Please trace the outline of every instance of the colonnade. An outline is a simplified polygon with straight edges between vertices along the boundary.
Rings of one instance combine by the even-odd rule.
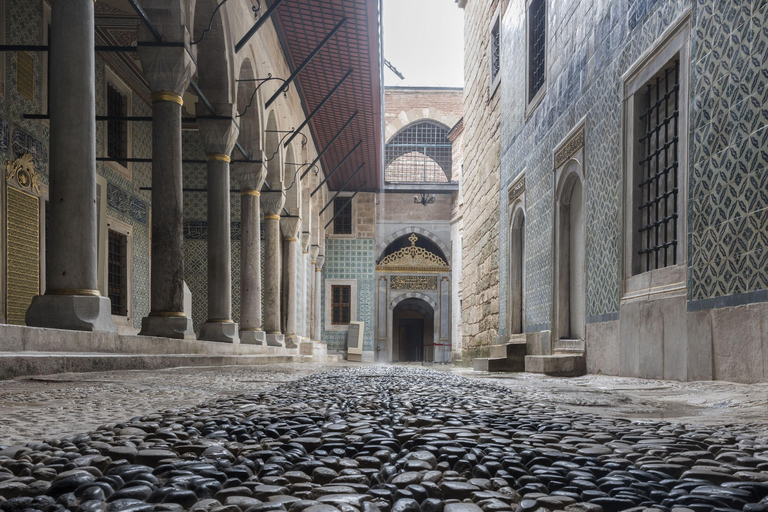
[[[111,317],[109,298],[100,296],[98,289],[98,228],[96,202],[96,132],[94,26],[93,0],[69,0],[52,4],[50,67],[51,83],[56,84],[50,91],[50,224],[47,267],[50,275],[45,295],[35,296],[25,318],[29,326],[92,331],[118,331]],[[295,348],[300,340],[297,322],[298,257],[307,266],[309,239],[303,240],[301,255],[299,249],[301,217],[284,215],[285,194],[284,190],[262,190],[267,173],[268,160],[259,154],[238,175],[241,205],[241,298],[240,327],[232,319],[230,208],[230,157],[239,134],[235,104],[216,104],[216,115],[198,117],[198,126],[206,154],[208,181],[208,318],[199,331],[201,340]],[[150,312],[142,321],[141,335],[173,338],[194,339],[192,320],[184,310],[182,119],[183,96],[196,70],[195,59],[186,44],[158,44],[148,27],[139,26],[139,57],[152,97],[152,212]],[[316,250],[311,257],[316,270],[314,283],[306,283],[304,289],[310,289],[313,316],[310,339],[320,339],[320,274],[323,258]],[[183,23],[162,23],[163,41],[189,41],[189,34]],[[261,209],[265,223],[264,276],[261,271]],[[145,9],[150,18],[163,19],[165,14],[146,4]],[[197,105],[198,113],[208,106]],[[281,319],[281,303],[286,316]],[[262,311],[262,285],[265,291]]]

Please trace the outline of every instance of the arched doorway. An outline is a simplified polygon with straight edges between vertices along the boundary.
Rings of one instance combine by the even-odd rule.
[[[525,242],[525,216],[522,203],[517,203],[513,208],[509,231],[509,260],[508,283],[509,287],[507,296],[508,306],[508,331],[510,335],[524,333],[523,316],[523,294]]]
[[[435,312],[431,305],[422,299],[414,298],[409,298],[396,305],[393,311],[393,360],[401,362],[415,362],[434,361],[434,320]]]
[[[556,339],[568,339],[585,340],[585,223],[583,189],[579,162],[573,161],[566,166],[561,183],[556,209],[556,246],[555,315]]]

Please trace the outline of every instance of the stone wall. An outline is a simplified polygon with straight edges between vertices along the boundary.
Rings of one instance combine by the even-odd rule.
[[[473,357],[488,355],[488,347],[497,336],[499,307],[498,264],[499,241],[498,194],[500,161],[499,156],[500,126],[499,115],[500,91],[490,92],[489,40],[492,17],[502,2],[498,0],[467,0],[459,3],[464,7],[465,31],[464,161],[462,191],[464,196],[462,286],[463,359],[470,364]]]
[[[431,119],[439,122],[450,129],[457,123],[462,116],[463,110],[463,92],[461,88],[388,87],[385,91],[385,141],[389,139],[405,126],[421,119]]]

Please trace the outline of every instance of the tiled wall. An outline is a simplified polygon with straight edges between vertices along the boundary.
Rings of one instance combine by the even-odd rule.
[[[365,322],[364,331],[364,342],[363,349],[371,352],[374,348],[375,300],[374,295],[375,259],[375,242],[373,238],[359,239],[326,239],[325,260],[322,273],[323,277],[323,286],[322,295],[325,302],[325,279],[357,279],[357,320]],[[323,328],[322,342],[326,342],[330,351],[345,351],[347,346],[347,331],[329,331]],[[325,317],[325,309],[323,306],[323,327],[330,320]]]
[[[622,75],[687,8],[692,9],[689,200],[689,301],[768,289],[768,181],[767,76],[768,2],[725,0],[633,0],[548,2],[549,18],[546,95],[529,119],[525,119],[524,89],[525,54],[517,49],[525,47],[525,0],[512,0],[502,21],[502,129],[500,199],[500,248],[507,248],[508,218],[506,188],[523,170],[526,174],[526,331],[548,330],[551,315],[552,263],[553,149],[585,117],[587,257],[586,296],[587,322],[618,317],[621,282],[622,215]],[[500,327],[506,324],[506,288],[500,286]],[[500,251],[501,283],[506,283],[507,253]]]

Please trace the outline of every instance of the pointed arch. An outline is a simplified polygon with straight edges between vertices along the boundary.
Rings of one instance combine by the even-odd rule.
[[[377,248],[377,261],[381,260],[389,245],[399,238],[412,233],[415,233],[428,239],[437,245],[441,250],[446,259],[447,262],[452,261],[450,248],[437,236],[426,229],[414,226],[410,226],[399,230],[395,232],[385,239]]]

